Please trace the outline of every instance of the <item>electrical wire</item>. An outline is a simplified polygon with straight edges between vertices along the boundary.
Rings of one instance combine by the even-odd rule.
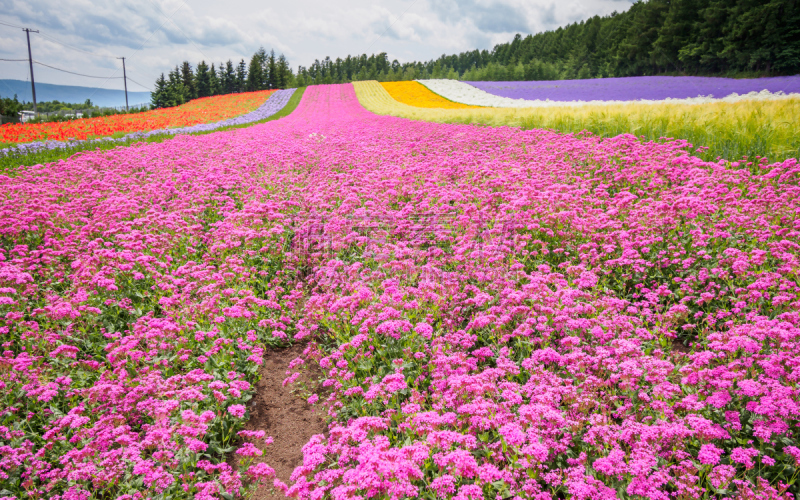
[[[418,0],[414,0],[414,2],[399,16],[387,27],[381,35],[372,42],[366,50],[365,53],[369,51],[375,43],[383,37],[391,28],[398,21],[416,4]]]
[[[82,49],[66,43],[59,40],[51,36],[41,32],[37,33],[42,37],[43,37],[53,42],[76,51],[77,51],[97,57],[108,58],[114,58],[114,56],[106,55],[99,54]],[[0,21],[0,24],[8,26],[17,28],[24,29],[23,27],[8,23]]]
[[[152,92],[152,90],[129,77],[127,77],[128,80],[151,92]]]
[[[99,54],[95,53],[82,49],[73,46],[60,41],[48,35],[39,32],[39,35],[51,41],[61,45],[68,48],[87,54],[98,57],[109,58],[114,58],[114,56],[104,55]]]
[[[24,29],[24,27],[0,21],[0,24],[11,27],[22,29]]]
[[[111,79],[122,79],[125,77],[119,76],[114,76],[119,70],[118,68],[112,75],[108,77],[88,75],[67,70],[50,65],[34,60],[35,64],[49,68],[58,71],[78,76],[99,79],[105,79],[106,82]],[[172,21],[172,17],[186,4],[185,0],[181,4],[172,14],[168,16],[162,11],[158,9],[166,19],[156,30],[152,31],[149,37],[135,52],[139,52],[146,42],[168,22],[171,22],[184,36],[190,43],[194,44],[178,26]],[[91,52],[68,44],[48,35],[39,32],[39,35],[53,42],[73,50],[97,57],[110,58],[116,58],[112,56],[103,55]],[[0,58],[0,61],[9,62],[25,62],[29,59],[10,59]],[[0,21],[0,25],[4,25],[10,27],[24,29],[22,26]],[[130,78],[126,79],[145,89],[152,92],[150,88]]]
[[[122,79],[124,77],[115,77],[95,76],[82,74],[66,70],[45,64],[35,60],[33,62],[36,64],[53,69],[59,71],[71,74],[90,78],[103,79],[105,78],[110,79],[114,78],[118,79]]]
[[[211,61],[211,59],[195,44],[193,40],[189,38],[186,34],[177,24],[172,18],[171,15],[168,19],[173,26],[183,35],[185,39],[195,47],[203,56]],[[157,9],[162,16],[166,17],[166,15],[156,3],[151,0],[151,4]]]
[[[14,95],[16,96],[16,92],[7,84],[5,80],[0,80],[5,86],[5,87],[9,89],[10,93],[9,95],[13,94]]]
[[[148,37],[131,56],[128,56],[128,58],[132,58],[136,54],[141,51],[144,46],[152,37],[156,32],[160,31],[167,22],[185,5],[188,0],[183,0],[179,6],[173,12],[159,27],[152,31]],[[90,97],[90,99],[95,95],[100,88],[98,88]],[[101,84],[101,88],[105,83],[109,80],[107,80]],[[119,70],[119,68],[113,73],[116,74]]]

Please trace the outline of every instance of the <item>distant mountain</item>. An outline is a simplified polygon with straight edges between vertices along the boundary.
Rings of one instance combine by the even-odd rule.
[[[125,96],[123,90],[112,90],[77,86],[59,85],[36,82],[36,89],[37,101],[49,101],[56,100],[69,103],[81,103],[90,98],[93,104],[100,106],[125,106]],[[29,81],[0,79],[0,97],[13,97],[15,93],[20,101],[32,101],[31,86]],[[150,92],[134,92],[128,91],[129,104],[133,105],[145,103],[150,103]]]

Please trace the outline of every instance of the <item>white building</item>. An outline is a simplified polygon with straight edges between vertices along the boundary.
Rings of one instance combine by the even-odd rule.
[[[35,113],[32,111],[20,111],[19,114],[21,123],[25,123],[35,118]]]

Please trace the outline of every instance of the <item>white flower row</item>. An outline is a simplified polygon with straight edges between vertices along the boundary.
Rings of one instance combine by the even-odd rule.
[[[765,90],[741,95],[734,93],[722,98],[714,98],[710,96],[700,96],[692,98],[670,98],[660,100],[603,101],[599,100],[587,101],[561,101],[515,99],[493,95],[466,83],[455,80],[434,79],[430,80],[417,80],[433,92],[447,99],[464,104],[490,107],[509,108],[548,107],[621,104],[659,104],[663,103],[678,104],[703,104],[717,102],[735,102],[749,100],[758,101],[777,100],[793,98],[800,98],[800,94],[796,93],[785,94],[779,91],[775,93]]]

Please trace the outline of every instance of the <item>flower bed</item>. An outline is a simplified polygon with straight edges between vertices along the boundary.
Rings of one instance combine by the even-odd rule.
[[[213,123],[202,123],[191,126],[153,130],[131,133],[116,139],[107,137],[95,139],[62,141],[39,141],[22,144],[10,148],[0,149],[0,155],[13,155],[26,154],[45,150],[70,149],[83,144],[124,143],[149,137],[165,135],[175,135],[214,131],[220,128],[248,124],[260,121],[274,115],[284,108],[295,91],[295,89],[276,90],[268,96],[266,101],[254,111],[232,118]]]
[[[418,80],[424,85],[434,92],[450,100],[470,105],[509,108],[581,106],[614,105],[628,105],[687,104],[734,103],[744,101],[764,101],[794,99],[800,98],[800,93],[787,93],[780,92],[774,93],[767,90],[757,91],[752,91],[743,95],[731,94],[721,98],[714,98],[697,94],[688,98],[640,99],[635,98],[636,92],[631,92],[629,99],[617,100],[602,99],[598,100],[582,100],[580,91],[576,88],[578,84],[574,84],[573,88],[572,99],[562,101],[564,93],[559,93],[560,99],[551,100],[544,95],[535,99],[512,98],[490,93],[468,83],[452,80]],[[622,91],[626,86],[620,85],[622,93],[613,93],[620,97],[626,95]],[[795,90],[799,90],[796,83],[788,86]],[[683,93],[688,92],[683,86]],[[580,82],[587,82],[590,80],[580,80]],[[614,79],[618,82],[623,79]],[[534,82],[538,85],[543,82]]]
[[[735,94],[742,95],[765,90],[774,94],[780,92],[787,94],[800,93],[800,75],[794,76],[750,79],[715,78],[711,77],[680,77],[656,76],[549,81],[479,82],[464,82],[493,95],[514,99],[561,101],[623,101],[640,100],[653,101],[658,100],[695,98],[699,96],[710,96],[721,98]]]
[[[209,97],[196,99],[177,107],[160,109],[135,114],[81,119],[65,122],[33,124],[9,124],[0,126],[0,142],[22,143],[35,141],[50,140],[60,141],[77,140],[108,136],[120,133],[138,132],[211,123],[235,117],[257,109],[275,90],[262,91]]]
[[[263,348],[293,339],[309,341],[306,352],[289,365],[287,384],[312,362],[325,369],[328,395],[313,402],[329,413],[329,434],[311,439],[289,485],[275,485],[297,498],[544,498],[689,497],[789,498],[797,492],[800,354],[800,288],[794,278],[800,257],[798,163],[707,163],[687,154],[685,142],[643,143],[628,134],[610,139],[548,131],[435,124],[374,115],[362,108],[351,85],[309,87],[296,111],[288,118],[224,134],[193,136],[101,153],[87,153],[56,164],[23,168],[5,183],[0,215],[0,262],[3,410],[0,487],[19,497],[208,498],[242,494],[242,476],[226,464],[225,450],[253,459],[260,451],[237,440]],[[249,471],[257,479],[272,475],[266,464]]]
[[[612,104],[515,108],[440,109],[415,107],[395,101],[378,82],[363,81],[353,83],[360,101],[371,112],[442,123],[471,123],[498,126],[551,129],[567,133],[581,133],[587,130],[606,138],[635,131],[636,135],[647,140],[659,140],[663,138],[683,138],[700,149],[694,152],[704,159],[713,160],[719,157],[735,160],[744,155],[752,157],[761,156],[776,160],[800,157],[800,135],[794,125],[795,117],[800,115],[800,97],[768,101],[713,102],[701,106],[674,103],[648,104],[627,103],[624,107]]]
[[[458,109],[467,109],[477,107],[454,102],[446,99],[432,92],[426,87],[418,82],[412,81],[404,81],[400,82],[386,82],[380,83],[385,89],[396,101],[416,107],[427,108]]]

